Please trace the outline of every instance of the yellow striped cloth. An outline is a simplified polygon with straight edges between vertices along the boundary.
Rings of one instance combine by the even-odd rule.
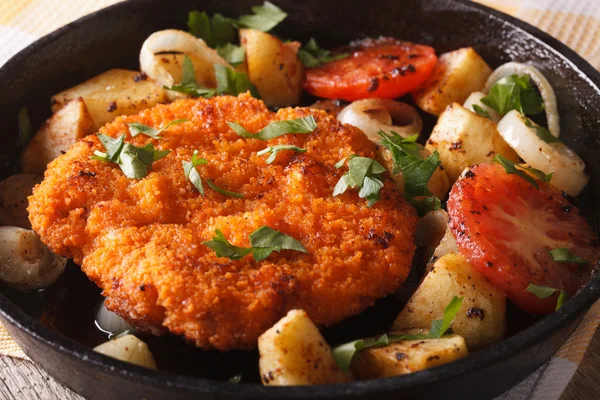
[[[600,70],[600,0],[474,0],[480,3],[494,8],[535,25],[568,45],[586,59],[596,68]],[[0,66],[21,49],[40,37],[82,16],[123,0],[0,0]],[[529,399],[550,400],[559,398],[579,365],[600,322],[600,302],[594,305],[576,331],[551,360],[525,381],[498,398],[504,400]],[[0,324],[0,354],[23,358],[28,358],[10,337],[7,331]]]

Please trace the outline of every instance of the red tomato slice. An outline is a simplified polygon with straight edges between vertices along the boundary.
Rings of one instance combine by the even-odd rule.
[[[464,178],[456,182],[452,189],[447,203],[451,229],[455,235],[460,253],[488,280],[525,311],[542,314],[555,311],[558,294],[543,300],[526,290],[530,283],[563,290],[573,295],[591,279],[592,273],[600,260],[600,243],[592,230],[578,210],[567,201],[558,190],[538,180],[539,190],[518,175],[508,175],[500,165],[482,164],[471,168]],[[567,248],[574,254],[588,260],[591,264],[557,263],[547,252],[557,248]]]
[[[318,97],[351,101],[367,98],[393,99],[399,97],[420,87],[423,82],[429,77],[437,60],[434,49],[428,46],[418,45],[389,38],[368,39],[352,45],[350,49],[352,53],[350,57],[327,63],[307,70],[304,86],[306,91]]]

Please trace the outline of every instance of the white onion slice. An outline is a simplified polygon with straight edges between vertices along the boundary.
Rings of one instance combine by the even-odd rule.
[[[543,100],[548,124],[548,128],[552,135],[558,138],[560,135],[560,120],[557,107],[557,102],[555,92],[547,79],[538,69],[532,66],[516,62],[509,62],[497,68],[489,77],[484,88],[484,92],[488,93],[492,86],[499,80],[513,74],[521,75],[528,74],[537,87]]]
[[[573,197],[577,196],[588,182],[589,178],[584,172],[585,166],[583,160],[562,142],[547,143],[536,135],[535,129],[527,126],[525,118],[519,111],[512,110],[502,118],[498,125],[498,131],[505,140],[527,164],[547,174],[553,173],[551,184]]]
[[[104,302],[102,302],[98,310],[96,317],[95,323],[98,329],[102,331],[110,336],[126,331],[134,332],[135,330],[132,326],[127,323],[124,319],[117,314],[107,309]]]
[[[490,118],[493,122],[498,123],[501,119],[499,115],[496,111],[482,103],[481,99],[486,96],[483,92],[473,92],[466,100],[463,106],[469,110],[475,112],[473,105],[478,105],[489,114]]]
[[[108,341],[94,348],[94,351],[122,361],[148,368],[157,369],[156,363],[146,343],[132,335],[126,335]]]
[[[217,64],[232,68],[215,50],[211,48],[201,39],[197,38],[191,34],[180,30],[169,29],[156,32],[150,35],[143,44],[140,51],[140,67],[143,72],[160,84],[169,87],[175,84],[173,77],[161,64],[157,56],[158,53],[183,53],[189,56],[194,64],[197,81],[203,84],[206,80],[215,82],[213,65]],[[207,74],[207,79],[203,79],[205,74]]]
[[[41,241],[39,237],[34,231],[17,227],[6,227],[0,227],[0,280],[9,285],[18,289],[40,289],[52,285],[64,271],[67,260],[52,253]]]
[[[405,103],[391,100],[375,99],[365,99],[353,102],[344,108],[338,115],[338,120],[343,123],[355,126],[363,131],[371,141],[379,142],[380,138],[378,134],[379,130],[383,130],[387,132],[394,131],[404,137],[420,133],[422,128],[422,121],[420,116],[416,110],[411,106]]]

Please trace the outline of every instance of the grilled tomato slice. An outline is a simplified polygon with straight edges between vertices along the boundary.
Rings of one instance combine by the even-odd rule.
[[[500,165],[482,164],[473,167],[452,188],[447,205],[450,218],[450,226],[455,236],[460,253],[487,279],[496,287],[504,292],[513,302],[526,311],[540,314],[551,313],[556,307],[558,293],[543,300],[527,290],[530,283],[562,290],[573,296],[591,277],[600,259],[600,245],[598,239],[579,211],[564,198],[558,190],[541,181],[537,181],[539,189],[521,177],[507,173]],[[565,249],[589,262],[585,263],[556,262],[549,252],[558,248]]]
[[[348,57],[327,63],[320,66],[308,69],[306,73],[305,90],[318,97],[333,99],[341,99],[351,101],[367,98],[393,99],[399,97],[420,87],[423,82],[429,77],[437,60],[433,47],[404,42],[389,38],[379,39],[367,39],[357,42],[353,42],[347,50],[352,54]]]

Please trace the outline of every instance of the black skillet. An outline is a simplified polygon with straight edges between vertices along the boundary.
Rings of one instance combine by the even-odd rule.
[[[89,347],[104,340],[93,328],[93,310],[100,299],[98,290],[73,264],[52,289],[36,293],[22,293],[0,286],[0,319],[29,356],[58,380],[84,396],[96,399],[240,399],[359,398],[363,399],[428,398],[492,398],[520,382],[551,357],[577,326],[594,301],[600,297],[600,280],[596,279],[558,311],[544,318],[534,319],[513,309],[509,310],[511,336],[499,343],[460,361],[410,375],[341,385],[283,388],[266,388],[257,384],[256,353],[236,352],[222,354],[197,350],[174,336],[161,339],[146,338],[162,370],[152,371],[130,365],[92,352]],[[323,47],[332,48],[365,36],[387,35],[434,46],[439,53],[465,46],[473,46],[493,66],[512,60],[534,62],[547,76],[557,92],[561,117],[562,139],[584,158],[591,176],[590,185],[576,203],[597,231],[600,224],[600,115],[596,109],[600,103],[600,74],[567,47],[531,26],[495,11],[463,0],[414,0],[400,1],[378,0],[310,0],[306,1],[276,0],[290,16],[277,30],[278,35],[304,41],[314,35]],[[85,17],[39,40],[14,57],[1,70],[0,119],[2,146],[0,152],[0,179],[17,172],[16,116],[20,106],[27,105],[31,110],[35,127],[49,116],[49,99],[51,95],[110,68],[119,67],[137,69],[140,45],[151,32],[166,28],[184,28],[188,10],[197,9],[236,17],[261,0],[146,0],[130,0]],[[384,331],[400,305],[389,298],[378,302],[376,307],[326,332],[327,340],[339,341]],[[225,380],[241,371],[243,375],[242,384],[230,384]]]

